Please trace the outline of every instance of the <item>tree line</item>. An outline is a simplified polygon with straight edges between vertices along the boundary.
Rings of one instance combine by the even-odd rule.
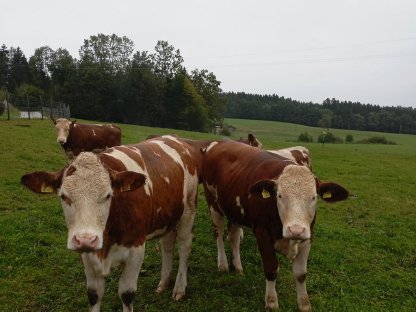
[[[134,52],[134,43],[128,38],[124,36],[98,34],[85,40],[79,51],[79,59],[73,58],[65,48],[54,50],[47,46],[38,47],[28,61],[20,47],[8,49],[4,43],[0,49],[0,87],[3,93],[7,90],[10,95],[11,102],[19,96],[41,96],[63,102],[71,106],[71,115],[77,118],[126,123],[200,131],[207,131],[214,125],[222,123],[225,107],[225,102],[219,82],[214,74],[205,69],[188,72],[184,66],[180,50],[176,49],[166,41],[158,41],[154,52],[142,51]]]
[[[124,36],[98,34],[85,39],[79,50],[79,58],[73,58],[65,48],[54,50],[47,46],[38,47],[28,60],[20,48],[7,47],[3,44],[0,50],[0,101],[7,89],[11,103],[19,97],[34,96],[65,103],[70,106],[72,116],[77,118],[200,131],[208,131],[215,125],[223,125],[223,117],[280,121],[321,127],[416,134],[416,109],[408,107],[384,107],[356,102],[341,101],[334,99],[325,99],[322,104],[302,102],[276,95],[264,95],[230,92],[224,93],[221,89],[221,84],[213,73],[205,69],[188,71],[184,65],[180,50],[175,48],[166,41],[158,41],[153,51],[134,51],[134,43],[128,38]]]
[[[322,104],[302,102],[276,95],[267,95],[249,94],[242,92],[230,92],[225,94],[227,101],[225,116],[231,118],[253,119],[278,121],[329,128],[400,133],[416,134],[416,109],[409,107],[381,107],[377,105],[363,104],[358,102],[342,101],[334,99],[325,99]]]

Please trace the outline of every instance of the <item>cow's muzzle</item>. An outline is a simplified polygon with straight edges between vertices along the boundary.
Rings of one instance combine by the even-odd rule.
[[[83,234],[82,235],[76,234],[78,235],[74,235],[71,242],[74,249],[74,250],[82,252],[90,252],[99,249],[98,247],[99,243],[99,239],[97,235],[93,235]]]
[[[296,225],[291,225],[287,227],[285,238],[300,240],[305,240],[310,238],[308,234],[309,231],[306,230],[306,227],[300,225],[294,224]]]

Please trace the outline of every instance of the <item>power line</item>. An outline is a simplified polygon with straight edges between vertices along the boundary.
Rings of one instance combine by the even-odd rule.
[[[315,63],[334,62],[357,61],[377,59],[388,58],[393,57],[412,56],[416,56],[416,51],[410,51],[409,53],[405,52],[399,53],[391,53],[379,54],[367,55],[352,57],[339,57],[335,58],[313,59],[308,59],[288,61],[263,62],[255,63],[248,63],[230,64],[206,66],[210,68],[233,67],[258,66],[269,66],[287,64],[308,64]]]
[[[297,52],[316,51],[320,50],[333,49],[349,47],[361,46],[390,43],[405,41],[416,40],[416,37],[408,37],[410,38],[405,38],[388,40],[380,41],[366,42],[346,44],[329,46],[310,48],[289,49],[272,51],[271,52],[257,53],[246,53],[229,55],[215,56],[188,57],[187,56],[187,60],[198,59],[208,59],[231,58],[239,57],[254,56],[264,56],[278,54],[290,53]]]

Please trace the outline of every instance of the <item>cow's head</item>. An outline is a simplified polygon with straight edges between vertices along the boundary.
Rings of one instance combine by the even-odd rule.
[[[75,121],[71,121],[67,119],[63,118],[59,118],[57,119],[52,119],[52,121],[55,127],[57,135],[57,142],[62,145],[66,143],[69,133],[71,124],[75,124]]]
[[[20,182],[34,192],[44,194],[51,193],[55,193],[60,197],[65,217],[68,230],[67,248],[71,250],[84,251],[91,251],[101,249],[103,245],[103,234],[109,214],[112,198],[120,192],[126,192],[135,190],[143,185],[146,179],[144,175],[139,173],[128,171],[115,172],[115,171],[105,168],[96,155],[88,152],[79,155],[69,166],[58,172],[36,172],[23,175]]]
[[[249,145],[260,148],[261,150],[263,147],[262,143],[253,135],[254,134],[249,133],[248,135],[248,139]]]
[[[239,142],[262,149],[263,147],[262,143],[251,133],[249,133],[247,137],[247,138],[240,137],[240,139],[238,139],[238,143]]]
[[[309,169],[305,166],[293,165],[287,165],[278,179],[267,179],[261,180],[250,187],[250,194],[266,200],[272,199],[276,201],[279,215],[283,225],[283,238],[306,240],[311,238],[311,225],[315,217],[318,195],[324,200],[328,202],[334,202],[346,199],[349,195],[347,190],[338,184],[330,182],[322,182],[315,178]]]

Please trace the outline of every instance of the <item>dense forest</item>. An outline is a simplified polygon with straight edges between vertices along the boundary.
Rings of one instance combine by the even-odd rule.
[[[63,102],[70,106],[72,117],[87,119],[202,131],[208,131],[213,125],[221,123],[225,109],[225,102],[220,85],[214,74],[204,69],[188,72],[183,65],[183,59],[179,51],[165,41],[158,41],[154,52],[142,51],[134,52],[134,43],[126,37],[100,34],[86,39],[79,50],[79,59],[73,58],[67,50],[62,48],[55,51],[48,46],[38,47],[28,61],[21,48],[8,48],[3,44],[0,50],[0,95],[3,99],[7,90],[10,102],[27,95],[35,97],[41,96]]]
[[[28,60],[20,48],[7,47],[4,43],[0,49],[0,107],[7,93],[9,101],[13,104],[19,99],[27,96],[48,98],[70,105],[72,117],[86,119],[126,123],[200,131],[209,131],[215,125],[222,125],[224,117],[281,121],[321,127],[416,134],[416,109],[401,107],[383,107],[355,102],[341,102],[335,99],[326,99],[322,104],[301,102],[276,95],[261,95],[229,92],[223,93],[219,82],[214,74],[205,69],[195,69],[189,72],[184,66],[181,52],[165,41],[158,41],[153,52],[143,51],[134,51],[134,44],[129,38],[110,35],[99,34],[84,40],[79,50],[79,59],[73,58],[65,48],[54,50],[47,46],[38,47]]]
[[[226,117],[249,119],[268,120],[278,121],[301,124],[311,126],[318,126],[324,128],[331,128],[361,130],[400,133],[416,134],[416,109],[409,107],[381,107],[376,105],[364,104],[357,102],[342,102],[335,99],[325,99],[322,104],[301,102],[276,95],[261,95],[231,92],[226,94],[227,102]]]

